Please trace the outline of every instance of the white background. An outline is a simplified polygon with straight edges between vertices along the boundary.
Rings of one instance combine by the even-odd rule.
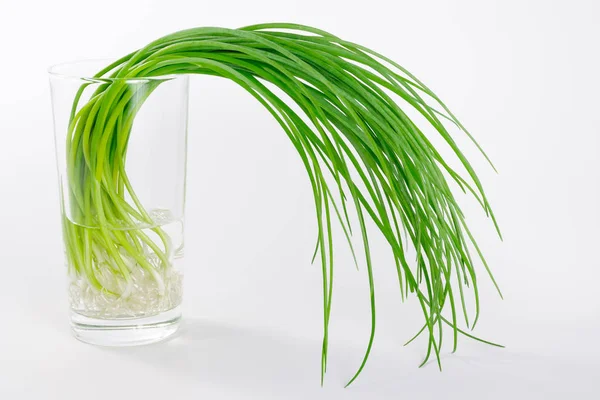
[[[600,310],[598,241],[600,222],[600,109],[599,5],[598,1],[377,1],[180,1],[130,2],[121,0],[20,2],[3,0],[0,9],[0,253],[0,398],[114,399],[123,398],[288,399],[326,398],[375,399],[401,398],[502,399],[598,398]],[[501,243],[479,209],[466,202],[464,208],[505,294],[502,302],[481,273],[483,315],[475,333],[508,346],[502,351],[462,339],[456,355],[444,350],[442,374],[433,364],[417,369],[427,344],[421,340],[406,348],[401,345],[422,323],[414,299],[401,305],[387,248],[381,239],[373,239],[378,305],[378,329],[372,356],[361,378],[347,390],[342,388],[358,366],[368,338],[369,313],[366,271],[356,272],[343,252],[338,257],[329,369],[323,389],[319,387],[321,320],[320,269],[310,264],[316,229],[309,185],[297,156],[278,126],[253,98],[230,82],[206,77],[193,78],[190,113],[187,225],[185,323],[178,337],[165,343],[130,349],[99,348],[79,343],[70,336],[67,318],[47,66],[74,59],[117,57],[169,32],[195,26],[237,27],[271,20],[308,23],[382,52],[412,70],[444,99],[483,145],[500,171],[495,175],[471,146],[465,150],[480,173],[506,238]]]

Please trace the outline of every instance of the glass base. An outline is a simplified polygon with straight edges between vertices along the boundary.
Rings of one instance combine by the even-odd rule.
[[[132,346],[149,344],[163,340],[167,338],[176,332],[180,324],[181,316],[181,308],[180,306],[163,313],[148,317],[141,318],[119,319],[100,319],[87,317],[71,311],[71,323],[74,336],[79,340],[86,343],[103,346]]]

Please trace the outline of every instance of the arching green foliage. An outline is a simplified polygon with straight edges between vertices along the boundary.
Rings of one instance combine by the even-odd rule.
[[[429,337],[426,362],[433,352],[438,362],[444,323],[452,328],[454,349],[459,333],[480,341],[458,327],[459,313],[468,327],[475,327],[479,314],[477,275],[470,249],[474,249],[492,280],[492,276],[468,228],[450,187],[450,182],[474,196],[495,224],[495,220],[478,177],[445,126],[452,125],[470,135],[439,98],[421,82],[398,64],[369,49],[314,28],[290,24],[263,24],[235,30],[218,28],[195,28],[165,36],[108,66],[96,76],[109,79],[85,106],[75,101],[67,146],[72,199],[79,212],[101,226],[95,233],[85,232],[65,219],[65,234],[70,261],[98,290],[105,290],[95,277],[90,265],[94,248],[103,248],[115,261],[115,273],[127,278],[128,270],[117,249],[123,248],[147,271],[154,270],[137,252],[138,245],[153,243],[142,233],[115,234],[104,229],[112,221],[149,221],[127,178],[125,163],[130,128],[143,98],[152,94],[152,87],[143,93],[133,93],[120,83],[119,78],[150,77],[178,74],[201,74],[219,76],[236,82],[258,100],[274,117],[292,142],[306,170],[313,191],[318,225],[318,242],[316,252],[322,265],[324,332],[322,354],[322,376],[326,369],[334,274],[332,224],[339,223],[354,254],[351,235],[358,235],[361,239],[370,290],[371,332],[363,361],[349,384],[360,374],[369,355],[375,332],[376,297],[366,220],[371,219],[387,241],[393,253],[401,296],[415,295],[421,305],[425,322],[422,329]],[[443,138],[466,173],[462,176],[450,166],[404,110],[412,108]],[[465,300],[467,290],[472,291],[476,301],[471,323]],[[160,256],[168,251],[169,242],[158,227],[155,232],[163,239],[164,249],[154,249]],[[409,247],[416,252],[416,260],[406,258]],[[287,95],[280,97],[272,91],[274,86]],[[404,109],[393,100],[393,95],[401,98]],[[125,200],[128,193],[134,202]],[[349,222],[355,219],[358,229]]]

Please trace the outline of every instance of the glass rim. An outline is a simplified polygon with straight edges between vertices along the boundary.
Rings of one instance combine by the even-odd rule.
[[[69,80],[73,80],[96,83],[121,82],[144,83],[150,81],[165,81],[187,77],[183,74],[171,74],[147,76],[125,77],[100,77],[94,76],[95,72],[89,73],[63,72],[63,70],[75,69],[78,67],[82,68],[87,65],[88,67],[92,64],[97,64],[98,68],[94,70],[96,72],[116,61],[116,59],[80,59],[72,61],[62,62],[52,65],[47,68],[47,73],[52,77]]]

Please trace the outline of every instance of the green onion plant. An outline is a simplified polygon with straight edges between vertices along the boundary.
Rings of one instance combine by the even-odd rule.
[[[376,324],[376,292],[367,225],[369,219],[386,240],[393,255],[400,296],[415,296],[423,313],[423,326],[415,337],[425,332],[428,338],[427,351],[423,364],[433,355],[441,369],[440,356],[444,324],[452,329],[452,346],[455,351],[459,334],[494,346],[458,327],[461,318],[468,328],[474,328],[480,315],[476,259],[481,263],[494,284],[498,288],[451,189],[452,185],[474,197],[499,231],[480,179],[448,130],[450,125],[465,133],[486,156],[476,142],[445,105],[424,83],[392,60],[368,48],[311,27],[284,23],[271,23],[232,29],[205,27],[181,31],[160,38],[106,66],[95,78],[157,77],[178,74],[216,75],[236,82],[267,109],[291,141],[305,169],[312,188],[318,233],[314,259],[319,259],[322,270],[323,326],[321,381],[326,370],[334,275],[333,223],[339,225],[358,264],[352,236],[359,238],[370,292],[370,334],[364,356],[349,384],[361,373],[372,349]],[[161,81],[151,81],[139,94],[114,78],[101,86],[86,104],[80,104],[81,90],[74,101],[66,147],[71,201],[81,218],[100,227],[91,231],[64,218],[64,233],[69,265],[95,289],[111,297],[127,298],[133,263],[160,285],[169,266],[170,240],[160,227],[152,227],[152,219],[141,204],[127,176],[126,161],[130,131],[139,108]],[[423,132],[431,128],[444,140],[462,173],[457,172]],[[123,224],[147,223],[150,229],[111,230],[111,226]],[[468,290],[474,295],[474,314],[469,313],[466,299]],[[150,248],[157,258],[153,264],[145,257],[144,248]],[[416,112],[425,123],[419,127],[409,115]],[[117,277],[118,285],[109,284],[106,274]],[[110,267],[101,272],[96,266],[101,260]],[[417,258],[406,256],[411,249]]]

